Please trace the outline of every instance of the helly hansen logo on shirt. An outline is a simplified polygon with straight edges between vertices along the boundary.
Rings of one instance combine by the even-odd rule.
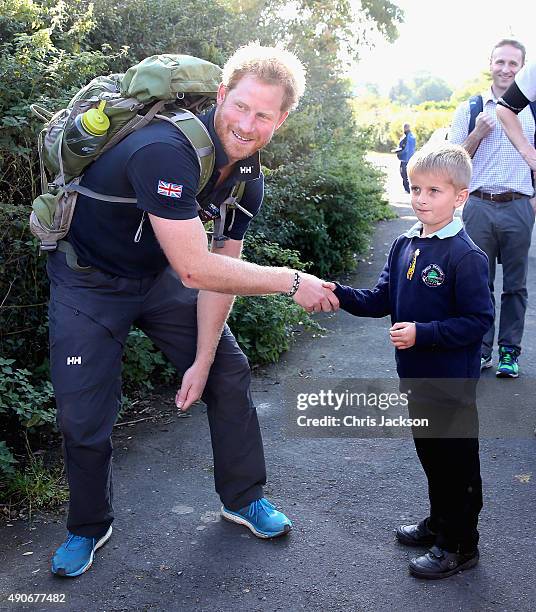
[[[81,365],[82,363],[82,357],[80,356],[71,356],[67,357],[66,362],[68,366],[75,365]]]
[[[183,186],[177,184],[166,182],[162,180],[159,180],[158,185],[157,193],[168,197],[177,198],[181,198]]]
[[[250,166],[248,167],[240,167],[240,170],[241,174],[251,174],[252,172],[252,167]]]

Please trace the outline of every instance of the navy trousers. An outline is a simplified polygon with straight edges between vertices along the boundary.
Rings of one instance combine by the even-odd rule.
[[[197,290],[186,288],[170,268],[156,276],[139,280],[122,278],[98,271],[76,272],[67,266],[64,253],[55,252],[49,256],[48,271],[51,287],[49,311],[51,375],[56,397],[58,425],[63,437],[64,457],[70,492],[70,499],[67,526],[70,531],[81,536],[96,537],[105,532],[113,520],[112,493],[112,430],[119,411],[121,399],[121,361],[124,345],[131,326],[135,323],[160,348],[181,374],[193,363],[196,351],[197,329]],[[263,496],[262,490],[266,477],[262,440],[256,412],[250,396],[250,370],[247,360],[229,329],[225,326],[203,395],[207,408],[214,459],[215,487],[225,507],[236,510]]]
[[[400,174],[402,179],[403,185],[403,187],[406,192],[406,193],[410,193],[409,181],[407,173],[407,166],[408,162],[406,161],[401,161],[400,164]]]
[[[478,520],[483,503],[482,484],[480,470],[478,428],[478,415],[476,403],[463,405],[455,400],[445,401],[413,399],[409,403],[408,409],[411,418],[422,418],[431,417],[438,425],[441,437],[421,437],[420,433],[414,430],[414,442],[419,459],[427,478],[430,507],[428,525],[431,530],[437,533],[436,544],[447,551],[468,553],[473,551],[479,543]],[[466,430],[466,437],[448,437],[450,431],[453,436],[460,435],[461,426]]]

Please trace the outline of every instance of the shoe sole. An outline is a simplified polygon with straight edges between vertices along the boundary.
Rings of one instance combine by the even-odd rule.
[[[421,578],[434,580],[435,579],[441,579],[449,577],[457,573],[471,568],[477,565],[479,560],[479,556],[477,556],[470,559],[463,564],[459,565],[455,569],[439,574],[432,574],[425,572],[421,573],[421,572],[415,569],[410,564],[409,568],[410,574],[416,577]]]
[[[286,525],[282,531],[273,533],[267,533],[257,530],[248,520],[241,516],[232,512],[227,510],[222,506],[221,511],[223,518],[231,522],[242,525],[246,526],[256,536],[265,539],[269,539],[282,536],[290,532],[292,528],[292,525]]]
[[[76,572],[70,573],[65,573],[61,567],[58,571],[52,573],[59,576],[64,577],[76,577],[87,571],[91,566],[93,562],[95,552],[107,542],[110,538],[112,534],[112,527],[111,524],[108,530],[96,543],[91,553],[88,563]]]
[[[493,365],[493,364],[492,360],[485,362],[480,366],[480,370],[483,371],[483,370],[491,368]]]
[[[501,371],[498,370],[496,373],[496,377],[501,378],[518,378],[519,374],[515,373],[509,373]]]

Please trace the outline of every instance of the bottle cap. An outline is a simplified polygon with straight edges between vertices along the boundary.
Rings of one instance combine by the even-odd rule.
[[[110,126],[110,122],[108,117],[103,111],[106,101],[104,100],[99,103],[98,108],[91,109],[82,114],[81,121],[82,125],[87,132],[94,136],[101,136],[106,133]]]

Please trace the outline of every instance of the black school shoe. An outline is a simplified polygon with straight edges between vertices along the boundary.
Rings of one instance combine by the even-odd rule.
[[[395,534],[398,541],[402,544],[409,546],[419,546],[428,547],[435,544],[436,536],[437,534],[431,531],[428,527],[428,520],[424,519],[419,523],[415,525],[403,525],[398,527]]]
[[[469,553],[461,553],[449,552],[434,545],[426,554],[412,559],[409,564],[410,573],[415,577],[429,579],[440,579],[449,577],[459,572],[473,567],[478,563],[479,557],[479,551],[476,549]]]

